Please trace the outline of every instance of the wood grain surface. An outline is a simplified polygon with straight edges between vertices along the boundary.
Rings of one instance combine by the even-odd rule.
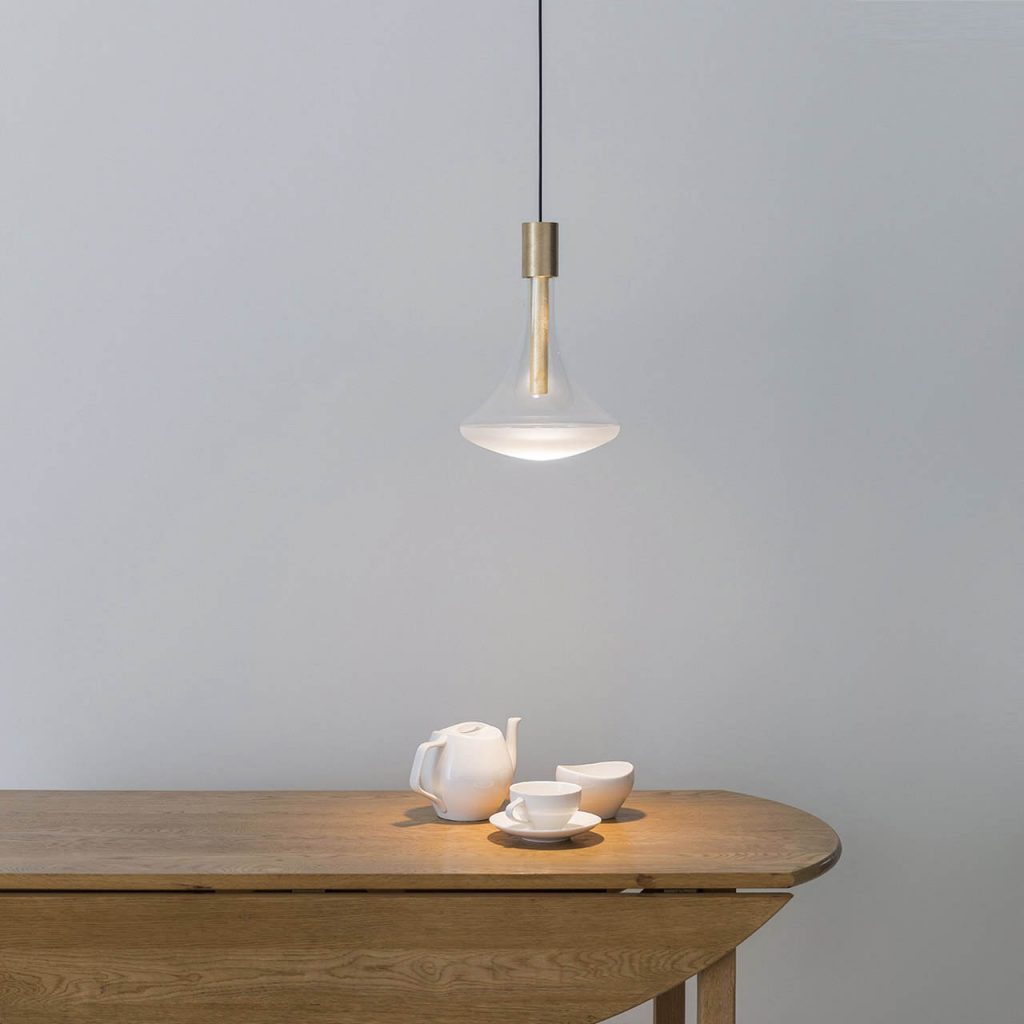
[[[656,996],[653,1009],[653,1024],[685,1024],[686,988],[683,982]]]
[[[543,848],[506,836],[488,823],[443,823],[410,792],[294,792],[0,791],[0,890],[74,890],[511,889],[692,889],[787,888],[821,875],[839,859],[840,843],[832,828],[812,815],[777,802],[725,791],[650,791],[633,793],[619,817],[568,843]]]
[[[0,1022],[15,1024],[276,1024],[286,1020],[310,1024],[506,1024],[510,1019],[542,1024],[585,1024],[605,1019],[664,992],[716,961],[770,918],[791,898],[787,893],[708,894],[546,893],[328,893],[324,894],[10,893],[0,895]],[[704,1024],[717,1024],[721,1018],[704,1014]]]
[[[697,993],[697,1024],[735,1024],[736,956],[736,950],[732,950],[702,970],[698,976]]]

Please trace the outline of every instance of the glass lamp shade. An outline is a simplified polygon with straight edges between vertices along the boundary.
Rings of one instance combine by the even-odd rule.
[[[620,425],[578,386],[570,384],[556,346],[547,298],[548,280],[530,279],[531,313],[526,342],[520,358],[489,398],[461,424],[460,431],[465,439],[481,447],[500,454],[532,461],[550,461],[584,453],[613,440],[619,433]],[[538,364],[537,329],[539,307],[543,317],[544,355],[543,364]],[[543,365],[546,378],[543,391],[538,393],[538,365]]]

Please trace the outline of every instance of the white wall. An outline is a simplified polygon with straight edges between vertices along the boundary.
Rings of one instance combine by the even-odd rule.
[[[742,789],[791,802],[826,817],[844,837],[845,859],[741,950],[741,1013],[751,1023],[1012,1021],[1020,1015],[1022,807],[1022,231],[1024,4],[548,2],[547,215],[563,225],[557,320],[572,371],[624,424],[614,445],[558,465],[519,464],[466,445],[456,425],[489,392],[521,343],[525,321],[518,224],[534,215],[534,8],[525,0],[341,3],[5,0],[0,6],[0,451],[2,487],[0,785],[11,787],[403,787],[414,744],[452,720],[524,715],[521,777],[547,774],[558,760],[630,757],[643,785]]]

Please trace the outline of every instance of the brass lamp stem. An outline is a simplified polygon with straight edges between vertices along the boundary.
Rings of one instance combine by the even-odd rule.
[[[538,221],[522,223],[522,276],[531,279],[530,326],[529,392],[533,396],[542,396],[548,393],[549,335],[550,327],[550,278],[558,275],[558,223]]]
[[[530,331],[529,387],[531,396],[547,395],[548,391],[549,333],[550,322],[549,303],[549,277],[536,277],[531,279]]]

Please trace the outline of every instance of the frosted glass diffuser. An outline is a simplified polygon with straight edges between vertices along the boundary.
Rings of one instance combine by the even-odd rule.
[[[558,224],[553,222],[531,222],[523,225],[523,276],[529,279],[529,319],[526,342],[521,357],[491,396],[460,426],[462,437],[483,448],[512,457],[535,461],[557,460],[589,451],[614,439],[620,431],[619,424],[567,376],[555,344],[551,313],[550,280],[558,274]]]

